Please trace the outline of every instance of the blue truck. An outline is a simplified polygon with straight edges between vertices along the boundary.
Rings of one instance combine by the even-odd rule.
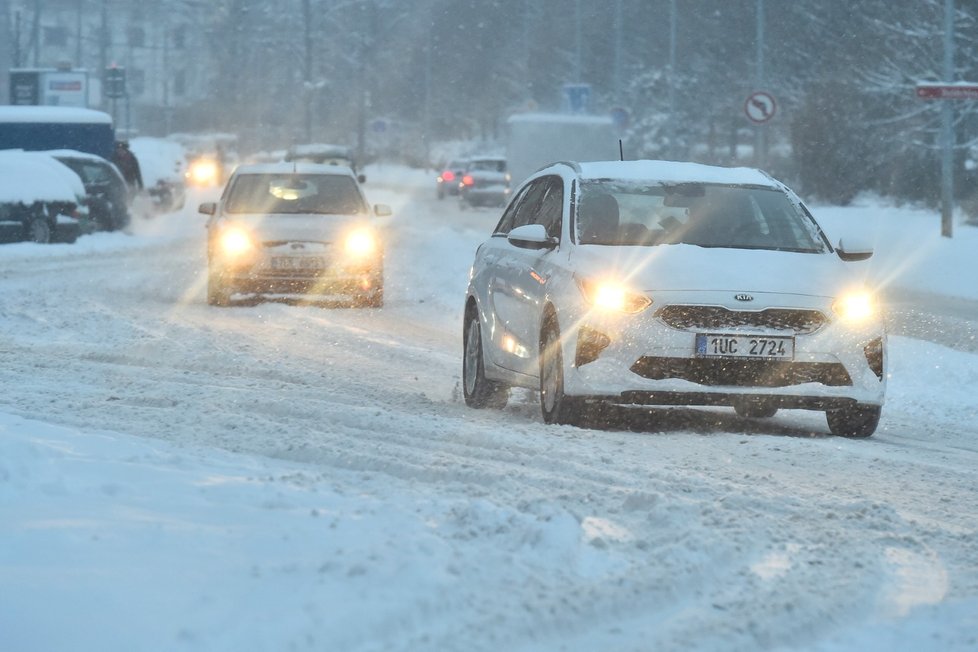
[[[103,112],[80,108],[45,106],[0,106],[0,149],[21,149],[31,151],[62,150],[75,150],[96,155],[108,160],[112,159],[115,137],[111,116]]]
[[[49,162],[55,165],[54,170],[41,159],[32,159],[26,154],[19,155],[15,152],[5,152],[6,173],[0,183],[14,184],[0,189],[0,219],[0,241],[32,240],[36,242],[73,242],[80,232],[79,203],[86,203],[84,210],[89,214],[99,206],[93,202],[95,191],[83,186],[81,178],[76,179],[80,194],[65,189],[63,174],[74,175],[68,167],[63,170],[52,158]],[[81,108],[46,106],[0,106],[0,150],[23,150],[27,152],[42,152],[54,150],[70,150],[111,160],[115,144],[115,136],[111,118],[107,113]],[[37,173],[24,178],[28,165]],[[12,180],[18,176],[33,183],[27,184]]]

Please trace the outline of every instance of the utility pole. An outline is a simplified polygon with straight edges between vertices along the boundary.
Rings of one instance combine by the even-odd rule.
[[[669,133],[668,152],[669,159],[677,157],[676,137],[677,128],[676,111],[676,76],[677,52],[677,28],[678,24],[677,7],[677,0],[671,0],[670,7],[669,67],[668,78],[668,129]]]
[[[757,0],[756,11],[756,90],[760,91],[764,88],[765,80],[764,39],[764,27],[765,19],[764,0]],[[765,168],[767,161],[767,135],[766,126],[758,125],[755,129],[755,165],[759,168]]]
[[[312,80],[312,38],[311,15],[311,0],[302,0],[302,11],[304,27],[304,53],[303,72],[304,84],[303,93],[305,101],[304,124],[304,139],[306,143],[311,142],[312,122],[313,85]]]
[[[34,0],[34,14],[32,30],[33,30],[32,38],[33,42],[33,67],[37,68],[40,64],[40,60],[41,40],[40,36],[41,32],[41,13],[42,11],[41,0]]]
[[[953,237],[953,215],[954,189],[953,150],[955,140],[953,126],[953,110],[950,101],[944,100],[941,108],[942,124],[942,149],[941,168],[942,176],[941,199],[941,230],[942,236],[949,238]],[[945,0],[944,7],[944,55],[943,70],[945,83],[950,84],[954,82],[954,0]]]
[[[614,71],[613,86],[614,102],[621,103],[623,70],[623,29],[622,0],[615,0],[614,13]]]
[[[575,45],[574,68],[574,82],[578,83],[582,82],[582,70],[583,28],[582,23],[583,19],[582,14],[582,0],[576,0],[575,5]]]
[[[76,14],[75,37],[75,55],[74,68],[82,68],[83,47],[82,42],[82,34],[83,0],[76,0]]]

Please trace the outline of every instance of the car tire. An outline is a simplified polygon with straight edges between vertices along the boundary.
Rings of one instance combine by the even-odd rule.
[[[778,412],[778,408],[775,404],[768,401],[760,400],[743,399],[735,402],[733,406],[737,414],[742,417],[760,419],[773,417]]]
[[[581,399],[564,395],[563,363],[559,329],[554,318],[546,320],[541,336],[540,355],[540,400],[542,417],[545,423],[553,424],[581,425],[584,414],[584,404]]]
[[[207,291],[207,303],[212,306],[226,307],[230,305],[230,301],[231,293],[221,278],[220,274],[209,270],[208,276]]]
[[[463,360],[462,381],[465,404],[475,409],[490,408],[500,409],[506,406],[509,396],[509,389],[503,384],[489,380],[485,377],[484,352],[482,342],[480,321],[475,311],[471,311],[467,317],[463,333]]]
[[[850,438],[867,438],[874,434],[877,428],[881,414],[881,406],[858,404],[852,407],[826,411],[826,420],[830,431],[833,435]]]
[[[31,218],[27,225],[26,231],[27,239],[32,242],[40,244],[47,244],[52,242],[52,231],[50,223],[46,217],[36,216]]]

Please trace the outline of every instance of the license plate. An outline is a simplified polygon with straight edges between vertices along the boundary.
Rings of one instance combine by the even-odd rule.
[[[696,356],[703,358],[751,358],[771,360],[794,360],[794,337],[770,336],[715,334],[696,334]]]
[[[324,262],[323,258],[306,256],[300,257],[281,257],[272,257],[271,262],[272,268],[276,270],[320,270],[324,268]]]

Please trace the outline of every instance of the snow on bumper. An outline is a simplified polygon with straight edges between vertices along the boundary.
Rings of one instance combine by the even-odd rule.
[[[879,319],[855,328],[826,317],[826,322],[811,333],[756,328],[678,329],[664,323],[654,307],[638,315],[611,315],[588,311],[574,321],[563,342],[566,364],[565,391],[570,395],[612,398],[626,403],[728,405],[744,397],[765,397],[785,407],[822,409],[838,407],[855,402],[878,405],[883,404],[886,382],[885,332]],[[792,360],[770,360],[755,358],[707,358],[696,355],[696,334],[706,332],[758,336],[793,336],[795,353]]]

